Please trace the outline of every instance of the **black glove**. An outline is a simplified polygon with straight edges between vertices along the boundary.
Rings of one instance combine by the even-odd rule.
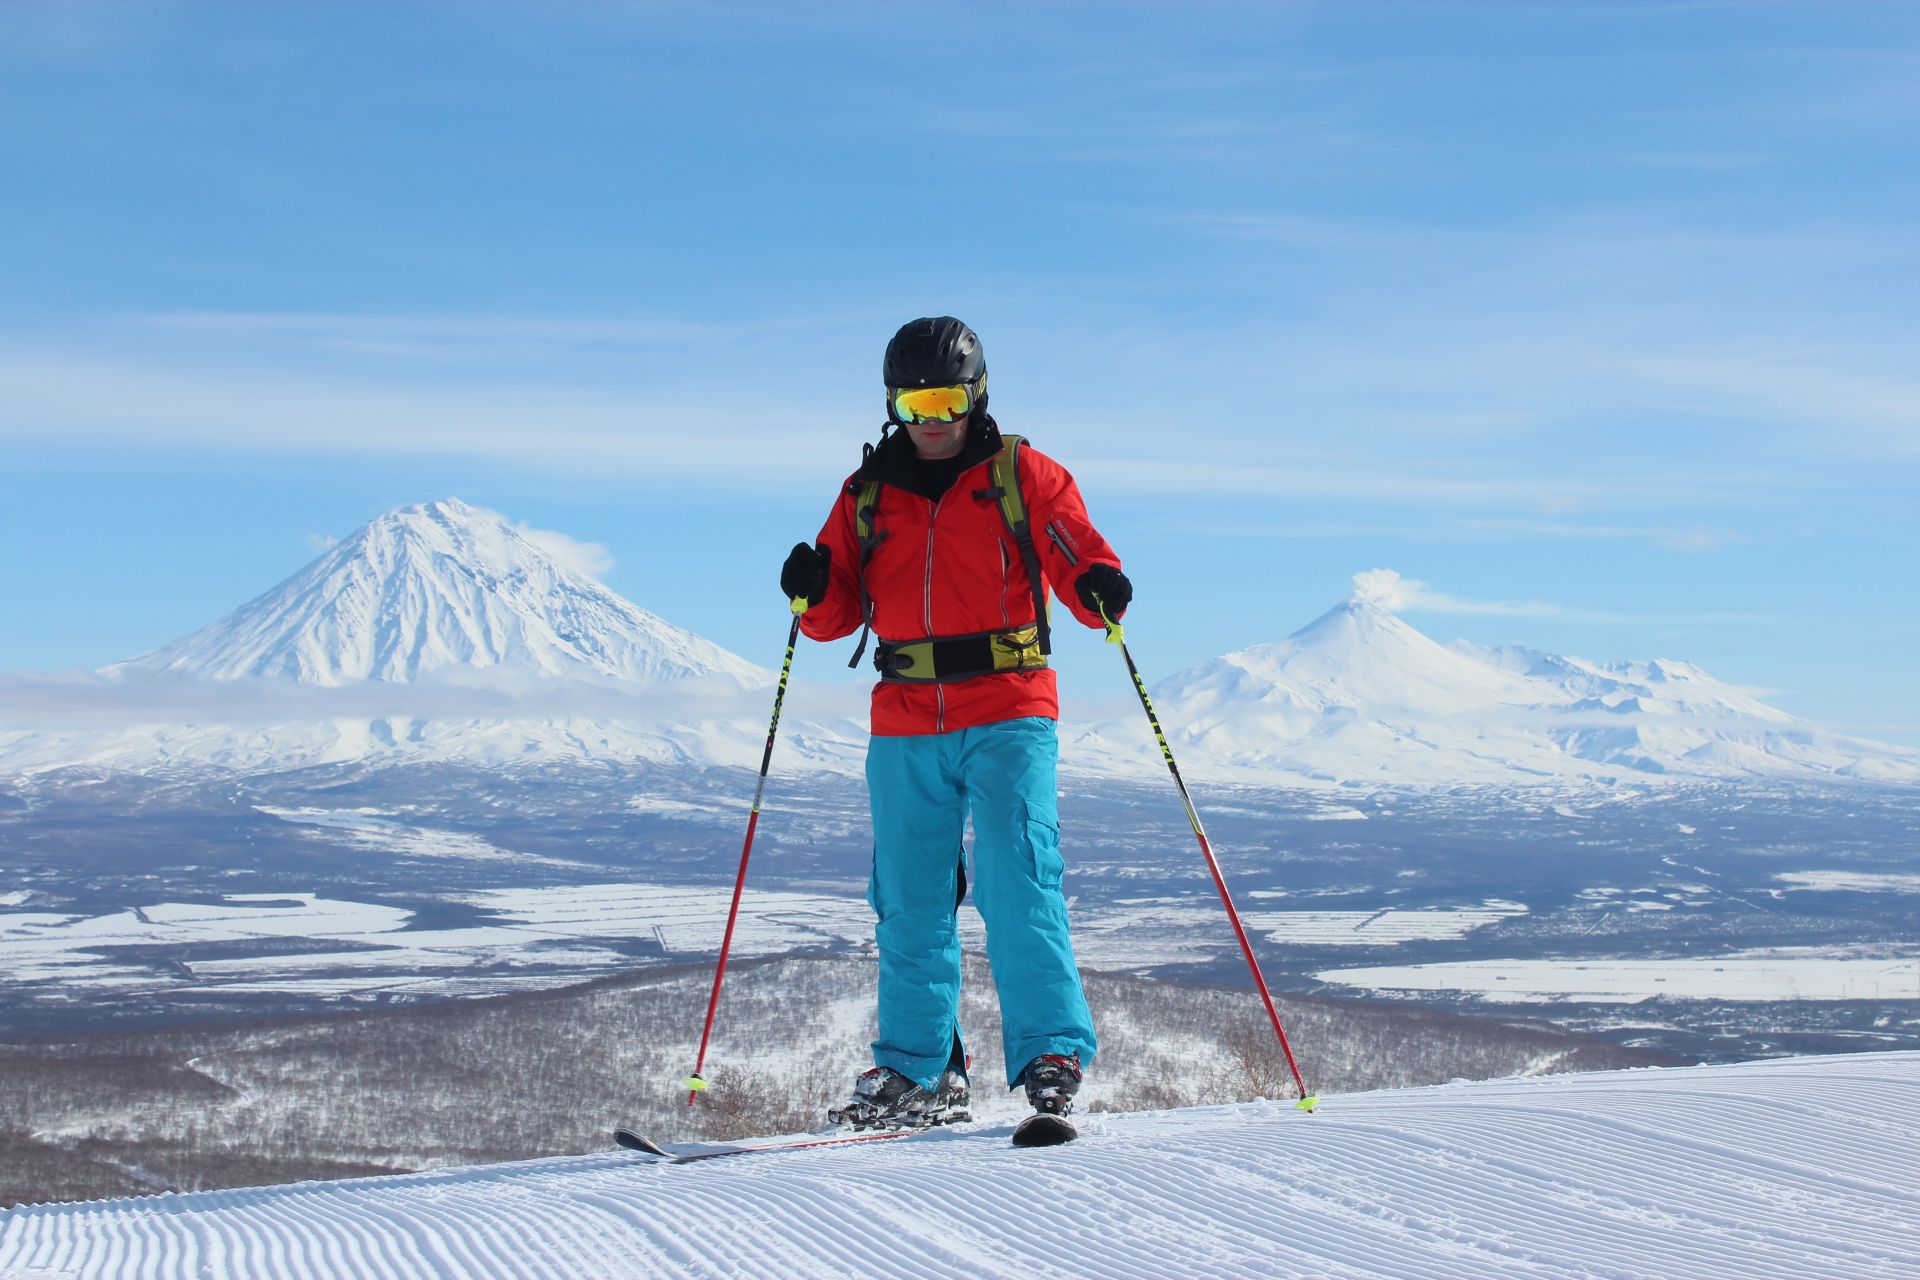
[[[1099,613],[1104,603],[1106,616],[1114,620],[1120,619],[1132,599],[1132,586],[1126,575],[1114,566],[1102,563],[1091,564],[1076,580],[1075,587],[1079,600],[1088,610]]]
[[[792,549],[783,566],[780,579],[781,589],[787,599],[805,598],[809,606],[818,604],[826,593],[829,577],[830,550],[823,545],[816,547],[800,542]]]

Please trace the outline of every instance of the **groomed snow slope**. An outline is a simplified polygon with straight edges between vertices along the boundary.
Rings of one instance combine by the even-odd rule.
[[[1331,1098],[1314,1117],[1277,1103],[1083,1118],[1083,1141],[1057,1150],[1015,1151],[998,1125],[858,1147],[752,1156],[674,1167],[613,1153],[368,1180],[16,1210],[0,1219],[0,1275],[7,1277],[608,1277],[665,1276],[1135,1277],[1234,1276],[1441,1277],[1920,1277],[1920,1054],[1875,1054],[1478,1083]]]

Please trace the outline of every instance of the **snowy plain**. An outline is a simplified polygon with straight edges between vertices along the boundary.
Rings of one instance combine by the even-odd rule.
[[[627,1277],[636,1276],[929,1277],[1482,1277],[1840,1278],[1920,1276],[1920,1054],[1902,1052],[1490,1081],[1328,1098],[1313,1116],[1276,1101],[1185,1111],[1086,1115],[1078,1144],[1033,1152],[1011,1148],[1006,1125],[989,1122],[878,1145],[759,1155],[675,1167],[617,1152],[401,1176],[13,1210],[0,1216],[0,1274],[11,1280],[290,1277]]]
[[[414,913],[373,903],[337,900],[305,892],[227,895],[223,905],[160,902],[102,917],[0,911],[0,953],[14,982],[89,989],[117,985],[169,992],[477,996],[601,975],[632,967],[632,956],[609,942],[651,942],[663,957],[704,957],[725,926],[728,889],[603,882],[474,892],[460,897],[488,913],[490,924],[440,929],[410,927]],[[1912,950],[1771,948],[1700,957],[1552,960],[1506,959],[1322,969],[1312,976],[1322,983],[1372,992],[1456,991],[1489,1002],[1636,1002],[1662,996],[1722,1000],[1920,1000],[1920,958]],[[1196,896],[1122,899],[1081,909],[1076,920],[1077,953],[1090,968],[1121,971],[1200,960],[1221,948],[1218,901]],[[1492,901],[1444,910],[1246,911],[1242,918],[1254,936],[1270,944],[1321,948],[1380,947],[1465,938],[1475,930],[1528,912],[1521,903]],[[871,933],[870,909],[857,897],[750,888],[733,945],[742,958],[808,949],[860,949]],[[271,940],[286,944],[273,954],[181,960],[162,972],[112,959],[116,948]],[[984,947],[984,928],[969,905],[961,913],[963,943],[977,951]]]
[[[1503,960],[1326,970],[1315,976],[1330,983],[1376,991],[1465,993],[1489,1003],[1538,1003],[1563,1000],[1585,1003],[1635,1003],[1660,997],[1726,1001],[1818,1000],[1823,1001],[1920,1000],[1920,957],[1834,956],[1791,948],[1725,956],[1647,960]]]

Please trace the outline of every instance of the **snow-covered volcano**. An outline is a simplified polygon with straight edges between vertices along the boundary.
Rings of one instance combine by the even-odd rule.
[[[637,606],[559,561],[498,513],[452,499],[402,508],[380,516],[276,587],[198,632],[108,670],[174,672],[218,680],[270,677],[329,687],[363,680],[406,682],[440,670],[498,668],[526,676],[655,681],[719,675],[747,684],[766,683],[771,673]]]
[[[1357,580],[1354,594],[1284,640],[1237,651],[1172,676],[1151,690],[1178,758],[1244,782],[1397,784],[1420,786],[1565,780],[1607,782],[1664,777],[1848,778],[1901,783],[1920,782],[1920,752],[1836,735],[1770,706],[1688,663],[1666,660],[1600,663],[1522,648],[1437,643],[1406,622]],[[1103,769],[1151,759],[1134,716],[1100,724],[1078,738],[1077,751]]]
[[[218,621],[171,644],[103,669],[84,686],[56,689],[112,727],[0,733],[0,773],[30,773],[77,763],[132,771],[218,769],[242,772],[278,771],[320,764],[452,762],[483,766],[653,762],[751,765],[765,742],[766,693],[774,674],[642,608],[552,555],[538,539],[494,512],[451,499],[401,508],[376,518],[278,585]],[[787,760],[794,765],[850,768],[859,746],[857,725],[823,726],[798,715],[786,727]]]

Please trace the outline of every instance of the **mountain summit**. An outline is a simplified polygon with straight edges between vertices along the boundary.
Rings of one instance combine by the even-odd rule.
[[[1251,694],[1262,703],[1293,706],[1316,718],[1331,712],[1364,708],[1445,714],[1462,713],[1502,705],[1527,705],[1538,699],[1526,680],[1433,641],[1382,605],[1368,600],[1349,598],[1283,640],[1242,650],[1170,678],[1161,688],[1170,696],[1195,707],[1219,703],[1219,711]]]
[[[408,682],[448,669],[495,669],[530,676],[656,681],[718,675],[751,684],[764,683],[770,674],[691,632],[675,627],[558,561],[500,514],[450,499],[397,509],[372,521],[285,581],[208,627],[107,671],[171,672],[223,681],[265,677],[331,687],[359,681]]]
[[[1847,778],[1896,783],[1920,783],[1920,752],[1833,734],[1779,710],[1689,663],[1667,660],[1601,663],[1523,648],[1437,643],[1393,612],[1394,594],[1372,588],[1398,576],[1379,570],[1357,575],[1352,595],[1284,640],[1240,650],[1175,674],[1153,688],[1154,699],[1180,757],[1240,781],[1277,785],[1359,783],[1424,787],[1561,781],[1608,784],[1659,777]],[[1078,739],[1095,768],[1152,765],[1135,725],[1115,720]]]

